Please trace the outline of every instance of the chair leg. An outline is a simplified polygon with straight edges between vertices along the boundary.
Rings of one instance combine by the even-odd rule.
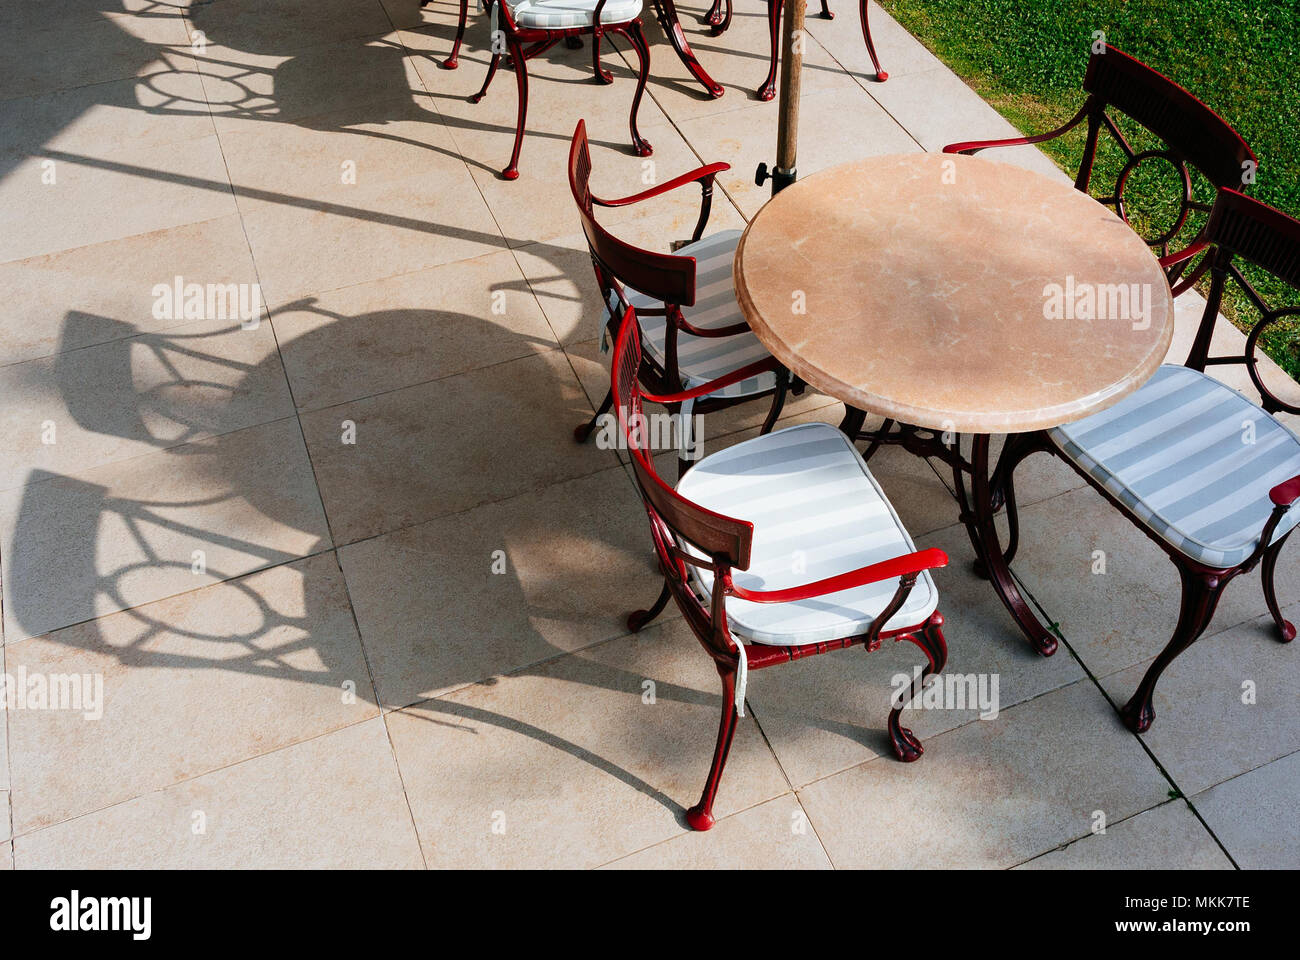
[[[827,0],[821,0],[821,10],[819,15],[822,19],[829,20],[833,20],[835,15],[828,7]]]
[[[638,74],[637,85],[632,102],[629,119],[630,129],[634,153],[638,156],[644,157],[652,154],[652,145],[641,137],[637,127],[637,116],[649,74],[650,58],[650,51],[639,19],[634,19],[625,26],[625,33],[638,56]]]
[[[608,413],[612,406],[613,402],[612,387],[607,393],[600,407],[593,415],[590,421],[575,428],[573,432],[575,441],[581,444],[585,442],[598,424],[602,416]]]
[[[1154,720],[1153,695],[1156,684],[1165,669],[1202,634],[1211,621],[1221,595],[1235,571],[1225,576],[1194,571],[1179,564],[1179,570],[1182,581],[1182,598],[1179,620],[1171,640],[1149,668],[1132,697],[1121,710],[1123,721],[1133,732],[1142,733],[1149,729]]]
[[[502,58],[502,54],[494,52],[491,56],[483,85],[477,93],[470,96],[469,102],[473,104],[479,104],[485,96],[488,89],[499,67]]]
[[[593,26],[592,43],[593,73],[596,83],[605,84],[613,84],[613,77],[611,72],[603,69],[600,62],[601,54],[601,42],[603,31],[600,25]]]
[[[626,622],[629,631],[633,633],[638,632],[659,615],[665,607],[670,597],[670,591],[666,581],[658,597],[650,609],[646,610],[638,610],[629,615]]]
[[[895,757],[903,762],[914,762],[923,755],[922,744],[909,729],[901,727],[900,716],[902,709],[921,692],[927,678],[943,669],[947,659],[947,647],[941,628],[944,621],[942,615],[936,612],[921,630],[919,635],[906,635],[906,639],[918,646],[927,656],[928,664],[919,678],[914,678],[906,697],[898,702],[891,710],[888,721],[888,730]]]
[[[715,823],[712,808],[721,775],[725,766],[736,728],[735,691],[735,667],[718,663],[717,667],[722,681],[722,712],[718,736],[711,768],[699,802],[686,812],[686,819],[692,830],[703,831],[710,829]]]
[[[771,406],[760,431],[760,435],[770,433],[781,414],[786,398],[789,387],[789,374],[785,370],[777,374],[777,382]]]
[[[761,101],[769,101],[775,98],[776,76],[779,52],[781,14],[783,5],[782,0],[768,0],[768,11],[767,15],[770,39],[770,52],[769,69],[765,82],[757,89],[757,98]]]
[[[705,18],[705,22],[711,26],[710,35],[716,37],[724,33],[729,27],[733,14],[733,0],[716,0]]]
[[[452,70],[458,67],[458,57],[466,27],[468,12],[468,0],[460,0],[459,18],[457,29],[451,53],[440,65],[444,69]],[[432,0],[422,0],[421,6],[427,6]]]
[[[868,0],[859,0],[860,18],[861,26],[867,51],[875,69],[877,82],[882,82],[888,79],[888,73],[882,70],[874,45],[871,34],[868,17],[868,10],[869,4]]]
[[[512,181],[519,178],[518,163],[525,129],[528,101],[527,62],[520,43],[517,39],[508,36],[507,43],[509,53],[515,64],[514,70],[516,78],[518,95],[517,124],[510,163],[502,172],[502,176],[505,180]]]
[[[1275,589],[1275,569],[1280,552],[1290,533],[1267,548],[1264,554],[1261,566],[1261,578],[1268,610],[1278,628],[1280,642],[1286,643],[1292,641],[1297,633],[1293,624],[1282,617]]]

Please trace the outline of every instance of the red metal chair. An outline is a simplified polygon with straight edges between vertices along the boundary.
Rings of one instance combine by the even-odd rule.
[[[644,393],[640,384],[640,330],[635,311],[617,286],[623,319],[613,358],[613,388],[618,401],[618,417],[647,515],[665,584],[653,607],[629,615],[628,628],[637,632],[662,611],[671,595],[716,667],[722,682],[722,716],[713,760],[700,800],[685,816],[692,829],[707,830],[713,825],[712,807],[744,700],[748,672],[857,644],[876,651],[884,639],[914,642],[928,660],[922,675],[894,697],[887,726],[895,756],[908,763],[922,756],[922,743],[899,723],[900,712],[922,688],[926,677],[943,669],[947,655],[936,589],[928,570],[947,565],[945,553],[935,548],[918,551],[858,452],[841,432],[824,423],[805,423],[751,439],[705,457],[672,489],[656,474],[641,402],[672,403],[712,392],[745,375],[744,370],[692,390],[666,396]]]
[[[649,72],[649,51],[639,19],[643,0],[486,0],[492,19],[492,53],[484,83],[479,92],[469,98],[471,103],[481,102],[496,73],[503,55],[507,55],[516,75],[518,94],[517,124],[510,164],[501,172],[504,180],[518,179],[518,163],[525,127],[528,99],[527,61],[546,51],[561,40],[588,34],[592,35],[593,67],[596,80],[603,83],[612,82],[612,75],[600,67],[601,40],[607,34],[623,35],[638,54],[638,78],[629,118],[634,154],[648,157],[652,152],[652,145],[640,136],[637,126],[637,115]],[[455,63],[455,49],[447,64]]]
[[[769,71],[763,84],[755,91],[759,100],[768,101],[774,99],[780,40],[780,22],[784,0],[767,0],[767,16],[769,28],[770,46]],[[700,21],[711,26],[711,36],[720,36],[729,26],[732,18],[733,0],[713,0],[713,4]],[[866,47],[876,72],[877,81],[882,82],[888,79],[888,73],[882,70],[873,42],[868,17],[868,0],[859,0],[860,23]],[[821,0],[821,18],[829,20],[834,18],[834,13],[828,9],[827,0]]]
[[[1034,136],[954,143],[944,147],[942,152],[972,155],[985,148],[1041,143],[1058,137],[1087,121],[1086,143],[1074,186],[1088,193],[1102,127],[1108,131],[1127,158],[1109,195],[1096,198],[1112,207],[1128,223],[1125,189],[1137,167],[1150,160],[1161,159],[1171,164],[1181,176],[1183,193],[1178,215],[1171,227],[1147,241],[1162,256],[1170,255],[1169,245],[1183,229],[1193,210],[1208,213],[1211,204],[1194,200],[1191,167],[1199,171],[1214,188],[1242,188],[1253,175],[1257,165],[1254,153],[1242,138],[1225,120],[1180,85],[1109,44],[1090,57],[1082,88],[1089,95],[1078,113],[1059,129]],[[1108,111],[1113,109],[1129,117],[1165,143],[1164,149],[1134,150]],[[1170,283],[1175,282],[1188,263],[1182,259],[1169,269]],[[1204,259],[1193,273],[1198,278],[1209,265]]]
[[[736,229],[705,236],[716,174],[730,168],[726,163],[709,164],[629,197],[609,201],[593,196],[589,186],[591,162],[584,120],[575,129],[569,160],[569,178],[606,308],[605,344],[615,340],[621,315],[617,291],[627,286],[641,322],[645,349],[640,377],[650,391],[661,394],[677,393],[743,370],[746,375],[709,394],[699,394],[673,407],[688,426],[694,414],[703,414],[764,397],[772,398],[762,432],[769,433],[781,413],[790,384],[789,372],[771,356],[750,330],[735,299],[731,265],[741,232]],[[690,242],[671,255],[647,251],[615,238],[594,219],[594,207],[617,208],[646,200],[696,182],[702,189],[701,211]],[[612,386],[595,416],[574,430],[575,439],[583,443],[608,413],[613,402]],[[678,466],[683,473],[688,467],[688,450],[684,443]]]
[[[1160,262],[1169,268],[1207,251],[1211,280],[1206,307],[1185,366],[1163,365],[1146,385],[1108,410],[1048,432],[1011,436],[993,479],[1005,502],[1009,524],[1008,561],[1019,543],[1013,477],[1017,464],[1037,450],[1059,455],[1168,554],[1180,573],[1182,588],[1181,612],[1173,637],[1146,673],[1121,715],[1132,730],[1144,732],[1154,720],[1152,700],[1156,683],[1169,664],[1204,632],[1229,581],[1259,564],[1266,604],[1282,642],[1292,641],[1296,628],[1282,617],[1273,580],[1280,551],[1300,519],[1300,439],[1270,413],[1300,413],[1300,407],[1275,396],[1258,372],[1256,349],[1263,330],[1300,312],[1300,306],[1271,309],[1233,261],[1248,261],[1300,291],[1300,222],[1234,190],[1222,189],[1214,204],[1200,241]],[[1223,292],[1231,280],[1261,313],[1240,355],[1211,356],[1209,350]],[[1258,405],[1203,372],[1211,365],[1244,364],[1262,402]],[[1179,294],[1196,280],[1189,276],[1174,288]]]

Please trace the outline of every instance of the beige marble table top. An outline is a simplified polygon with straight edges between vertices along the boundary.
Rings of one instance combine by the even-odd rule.
[[[813,387],[868,412],[921,427],[965,433],[1019,432],[1059,425],[1103,409],[1142,385],[1162,362],[1173,335],[1173,302],[1159,264],[1147,245],[1109,209],[1071,187],[1023,169],[973,157],[920,153],[877,157],[839,166],[801,179],[768,202],[752,220],[740,242],[733,266],[737,299],[753,330],[772,353]]]

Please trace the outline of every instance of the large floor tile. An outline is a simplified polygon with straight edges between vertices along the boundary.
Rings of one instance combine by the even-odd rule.
[[[1084,680],[1006,710],[995,720],[967,724],[928,741],[924,758],[908,765],[883,757],[803,788],[799,796],[834,865],[841,868],[919,867],[923,868],[1010,867],[1091,830],[1094,812],[1100,809],[1111,823],[1165,801],[1169,784],[1132,736],[1115,728],[1111,707],[1092,683]]]
[[[787,794],[721,820],[707,833],[692,832],[678,836],[607,865],[612,869],[696,870],[709,869],[802,870],[829,869],[831,865],[795,796]]]
[[[213,135],[214,129],[200,76],[187,61],[174,70],[161,70],[140,78],[130,78],[18,99],[0,100],[0,151],[7,153],[31,153],[43,148],[63,152],[95,155],[111,147],[157,145]]]
[[[220,217],[237,212],[221,150],[215,135],[169,144],[166,149],[132,144],[90,154],[44,149],[24,158],[0,182],[0,204],[9,214],[9,226],[0,237],[0,262],[26,258]]]
[[[697,801],[713,752],[720,706],[717,673],[690,631],[678,620],[648,628],[639,635],[606,643],[518,675],[504,678],[386,716],[427,861],[431,867],[580,867],[600,865],[684,832],[683,810]],[[785,793],[789,788],[752,720],[741,720],[714,808],[720,818]]]
[[[337,124],[347,118],[360,122],[372,122],[380,118],[381,104],[406,95],[413,100],[425,99],[419,79],[395,33],[388,36],[345,40],[291,53],[278,49],[228,54],[216,50],[199,60],[202,82],[218,132],[239,129],[243,120],[315,126],[320,115],[331,115]],[[348,83],[337,82],[342,75],[348,77]]]
[[[1011,566],[1059,627],[1068,642],[1094,674],[1101,677],[1155,656],[1168,643],[1178,619],[1180,591],[1178,572],[1164,551],[1089,486],[1020,509],[1021,549]],[[1226,589],[1210,628],[1212,634],[1255,618],[1266,611],[1258,570],[1237,578]],[[1300,600],[1300,550],[1284,549],[1277,572],[1278,597],[1284,605]]]
[[[423,863],[382,720],[374,719],[16,839],[14,857],[19,869],[69,869],[206,868],[229,869],[348,869],[419,868]]]
[[[9,642],[177,594],[320,551],[330,545],[325,520],[297,422],[290,419],[243,430],[69,476],[34,473],[26,486],[0,494],[0,556],[3,560],[5,639]]]
[[[405,706],[448,690],[626,633],[626,614],[653,601],[662,582],[653,559],[650,531],[633,486],[620,468],[616,468],[362,542],[341,550],[341,559],[381,702],[386,706]]]
[[[202,321],[0,368],[0,392],[7,398],[0,429],[0,490],[18,486],[35,473],[71,474],[292,415],[293,409],[273,331],[263,315],[246,329],[238,319]]]
[[[1148,810],[1128,819],[1105,826],[1105,833],[1091,833],[1068,845],[1022,864],[1016,869],[1053,870],[1103,869],[1108,870],[1143,870],[1232,869],[1233,865],[1208,831],[1183,800],[1179,799]]]
[[[809,93],[801,98],[798,173],[804,177],[831,166],[874,155],[914,152],[919,149],[913,137],[860,88],[850,92]],[[751,218],[771,196],[770,183],[760,187],[754,184],[754,172],[759,162],[766,162],[770,168],[775,162],[778,115],[769,104],[756,104],[740,110],[683,121],[679,127],[696,152],[710,161],[728,161],[733,169],[720,175],[717,181],[744,215]]]
[[[338,561],[328,553],[9,645],[5,653],[9,672],[24,671],[26,676],[81,675],[102,681],[101,715],[88,720],[81,711],[17,710],[10,716],[16,833],[26,833],[354,723],[377,712]]]
[[[0,264],[0,287],[24,291],[0,317],[0,364],[17,362],[184,325],[194,321],[162,311],[156,317],[154,289],[159,283],[173,286],[178,275],[185,284],[256,284],[257,278],[239,217],[233,214],[197,223]]]
[[[269,4],[261,0],[220,0],[212,3],[191,3],[186,10],[186,22],[191,32],[200,30],[210,53],[229,59],[233,53],[268,54],[285,54],[328,43],[383,34],[391,29],[391,23],[379,0],[282,0]]]
[[[1022,135],[957,76],[936,61],[935,68],[892,78],[884,84],[870,84],[870,95],[928,151],[937,152],[947,145],[959,141],[1010,138]],[[1034,146],[1016,146],[989,150],[980,155],[986,159],[1035,171],[1061,183],[1072,184],[1073,177],[1064,173],[1044,154]]]
[[[389,101],[378,117],[369,123],[338,115],[321,116],[319,128],[242,119],[239,131],[220,135],[230,162],[231,176],[267,301],[274,306],[310,294],[486,254],[504,246],[500,232],[435,113],[408,100]]]
[[[22,29],[0,29],[0,100],[27,96],[174,69],[179,65],[194,66],[189,54],[190,42],[182,18],[165,11],[160,15],[78,18],[69,23],[49,16],[50,7],[47,3],[43,19],[26,18]]]
[[[871,92],[877,84],[876,73],[864,43],[857,4],[840,0],[829,5],[836,17],[828,22],[810,8],[806,21],[806,29],[835,59],[837,63],[850,73]],[[893,79],[935,68],[940,62],[929,50],[873,2],[869,6],[869,22],[874,46],[881,62],[881,68]]]
[[[1294,753],[1220,784],[1192,798],[1192,803],[1242,869],[1295,869],[1300,862],[1300,837],[1295,830],[1282,826],[1296,823],[1300,782],[1300,753]]]
[[[1143,739],[1181,790],[1189,795],[1300,749],[1300,706],[1294,694],[1300,679],[1300,649],[1277,642],[1271,618],[1262,617],[1198,641],[1167,668],[1156,687],[1154,706],[1156,720]],[[1150,662],[1146,661],[1102,679],[1103,686],[1116,705],[1123,705],[1134,693]],[[1294,623],[1300,615],[1300,603],[1285,610]]]
[[[798,787],[877,757],[887,757],[884,763],[895,764],[885,727],[897,679],[926,664],[924,652],[908,642],[890,642],[871,654],[858,647],[814,657],[756,674],[749,684],[748,699],[785,772]],[[936,683],[974,676],[977,690],[997,695],[983,705],[965,699],[969,685],[961,685],[965,708],[953,704],[941,709],[907,708],[901,722],[927,744],[930,738],[967,723],[995,723],[996,713],[1083,678],[1083,670],[1065,650],[1050,659],[1037,655],[1019,634],[988,583],[973,574],[971,548],[964,528],[955,526],[916,539],[918,550],[936,546],[949,554],[950,566],[934,572],[949,653],[948,665]],[[892,498],[896,486],[877,472],[882,485]]]
[[[343,544],[594,472],[613,464],[612,455],[591,444],[579,446],[572,441],[572,427],[589,418],[592,411],[563,353],[558,350],[301,415],[321,494],[337,543]],[[349,423],[355,426],[355,442],[344,442],[352,432]]]
[[[555,349],[559,344],[510,251],[502,252],[329,292],[275,310],[272,319],[296,403],[301,410],[323,407],[464,372],[490,364]]]

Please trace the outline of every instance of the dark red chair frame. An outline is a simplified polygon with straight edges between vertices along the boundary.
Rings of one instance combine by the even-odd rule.
[[[1286,402],[1268,389],[1257,369],[1257,344],[1262,330],[1284,317],[1300,315],[1300,306],[1277,309],[1270,308],[1233,262],[1234,256],[1254,264],[1300,291],[1300,222],[1233,189],[1220,189],[1200,241],[1183,251],[1160,260],[1168,269],[1205,251],[1211,278],[1207,305],[1185,366],[1203,372],[1211,365],[1244,364],[1261,396],[1261,406],[1268,412],[1300,413],[1300,407]],[[1296,628],[1281,616],[1274,580],[1278,557],[1291,533],[1270,544],[1278,523],[1300,495],[1300,475],[1277,485],[1269,492],[1272,509],[1254,553],[1236,567],[1211,568],[1194,561],[1160,537],[1089,474],[1060,453],[1044,432],[1010,435],[994,473],[994,486],[1007,511],[1008,541],[1004,555],[1008,564],[1017,552],[1019,532],[1013,476],[1017,466],[1028,456],[1039,451],[1057,454],[1166,553],[1180,572],[1182,609],[1172,638],[1145,674],[1136,692],[1122,710],[1123,721],[1136,732],[1148,730],[1154,719],[1152,700],[1157,680],[1173,660],[1203,634],[1229,581],[1259,565],[1266,604],[1282,643],[1293,640]],[[1209,349],[1225,286],[1230,279],[1239,285],[1261,313],[1240,355],[1210,356]],[[1196,282],[1191,275],[1174,286],[1177,294]]]
[[[942,670],[948,657],[941,616],[937,611],[923,623],[890,630],[882,629],[904,604],[922,571],[945,566],[949,560],[942,550],[929,548],[797,587],[774,591],[754,591],[739,587],[732,581],[732,571],[749,568],[753,523],[713,512],[683,497],[659,478],[639,427],[643,400],[661,404],[679,403],[691,395],[713,391],[744,378],[742,370],[691,391],[660,396],[642,392],[640,373],[643,363],[635,308],[625,305],[612,362],[612,391],[618,399],[618,417],[650,526],[664,585],[652,608],[631,613],[627,627],[636,633],[662,612],[671,596],[717,669],[722,683],[722,715],[711,767],[699,802],[685,813],[688,824],[696,830],[708,830],[715,821],[711,810],[736,727],[736,680],[741,654],[727,624],[726,597],[731,596],[758,603],[782,603],[823,596],[863,585],[900,578],[899,588],[865,634],[800,646],[743,645],[748,670],[756,670],[861,643],[869,652],[878,649],[885,638],[916,644],[926,655],[927,667],[890,711],[887,725],[894,755],[904,762],[914,761],[924,753],[920,741],[898,721],[902,708],[921,691],[927,677]],[[696,595],[689,581],[689,567],[711,570],[714,584],[708,606]],[[684,550],[683,543],[693,546],[703,557]]]
[[[638,78],[629,116],[633,153],[642,157],[651,155],[653,146],[640,135],[637,126],[637,115],[649,72],[649,50],[639,18],[619,22],[601,23],[601,16],[607,0],[599,0],[593,12],[593,24],[566,28],[542,29],[520,27],[514,20],[509,7],[503,0],[485,0],[490,14],[495,4],[499,9],[498,26],[504,36],[505,54],[499,51],[494,38],[490,62],[482,88],[468,99],[473,104],[483,99],[498,69],[503,55],[508,54],[510,66],[514,69],[518,91],[518,106],[515,138],[510,162],[501,174],[506,181],[518,179],[518,162],[524,135],[528,101],[527,61],[547,51],[558,42],[588,34],[592,36],[593,66],[595,77],[601,83],[612,83],[612,75],[600,67],[601,40],[607,33],[625,36],[638,55]],[[455,62],[456,49],[448,62]],[[465,7],[462,3],[462,28]],[[458,50],[460,37],[458,32],[456,46]]]
[[[1169,244],[1182,230],[1193,210],[1208,213],[1211,205],[1194,200],[1189,166],[1198,170],[1216,189],[1244,187],[1246,172],[1256,170],[1256,156],[1244,140],[1223,118],[1179,84],[1108,43],[1102,51],[1091,54],[1082,86],[1088,97],[1076,115],[1059,128],[1043,134],[994,140],[958,142],[944,147],[943,152],[971,155],[986,148],[1040,143],[1059,137],[1087,121],[1086,143],[1074,186],[1088,193],[1101,130],[1105,129],[1128,157],[1110,194],[1096,199],[1114,208],[1121,218],[1129,222],[1124,193],[1132,173],[1141,163],[1158,158],[1171,163],[1181,175],[1183,192],[1178,218],[1165,232],[1147,241],[1162,256],[1169,256]],[[1138,152],[1130,145],[1107,110],[1118,110],[1164,141],[1166,149]],[[1184,270],[1188,261],[1180,259],[1167,273],[1172,284]],[[1193,273],[1198,278],[1209,265],[1203,261]]]
[[[640,313],[667,316],[664,365],[644,355],[640,375],[649,390],[657,394],[678,394],[685,390],[677,364],[677,338],[680,331],[696,337],[720,338],[749,332],[745,321],[719,328],[700,329],[688,322],[681,309],[694,305],[696,297],[696,259],[692,256],[649,252],[619,239],[608,232],[595,220],[594,207],[616,208],[638,203],[697,182],[701,188],[701,210],[690,241],[701,240],[710,215],[714,183],[717,174],[731,168],[724,162],[711,163],[628,197],[610,200],[598,198],[590,191],[591,158],[585,123],[580,120],[574,132],[569,159],[569,177],[572,195],[578,207],[603,302],[610,305],[612,296],[621,307],[611,311],[604,334],[612,344],[618,334],[620,317],[631,306],[625,295],[625,285],[665,303],[663,308],[642,309]],[[698,389],[690,391],[695,413],[702,415],[768,396],[773,400],[760,432],[769,433],[779,417],[790,387],[789,372],[771,356],[735,372],[745,374],[732,383],[771,370],[777,382],[773,390],[739,397],[708,397]],[[611,408],[614,399],[613,385],[591,420],[573,430],[576,441],[584,442]],[[672,412],[680,409],[681,400],[667,405]],[[679,459],[679,470],[685,472],[690,463]]]
[[[757,88],[756,95],[759,100],[770,101],[775,97],[777,68],[779,59],[780,25],[784,0],[767,0],[767,14],[770,44],[769,70],[765,81]],[[701,22],[710,26],[712,36],[719,36],[730,26],[733,12],[733,0],[713,0],[712,6],[701,18]],[[868,0],[859,0],[860,23],[867,51],[875,69],[877,82],[883,82],[888,79],[888,73],[882,70],[873,42],[868,17]],[[819,16],[827,20],[834,19],[834,14],[828,7],[827,0],[820,0],[821,10]]]

